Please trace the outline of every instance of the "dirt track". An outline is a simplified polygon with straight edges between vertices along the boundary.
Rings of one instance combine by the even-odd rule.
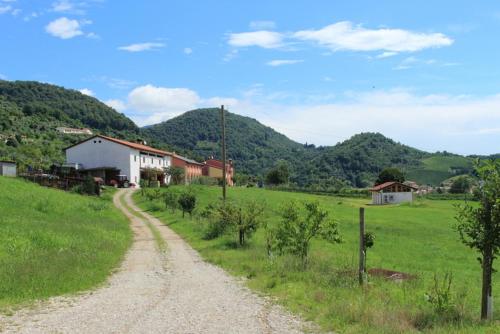
[[[172,230],[150,215],[143,213],[143,218],[137,218],[130,210],[141,211],[132,203],[130,190],[121,190],[115,195],[114,203],[129,217],[134,234],[134,242],[119,270],[112,276],[104,287],[75,297],[58,297],[42,303],[35,308],[22,310],[9,317],[0,316],[0,332],[42,333],[301,333],[305,326],[303,322],[287,313],[277,306],[251,292],[219,268],[203,261],[198,254]],[[167,251],[161,251],[157,246],[150,230],[145,223],[146,219],[158,229],[167,246]],[[126,208],[120,203],[119,196],[125,196]]]

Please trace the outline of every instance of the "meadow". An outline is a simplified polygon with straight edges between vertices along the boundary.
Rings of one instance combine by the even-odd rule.
[[[6,312],[14,306],[24,305],[33,301],[59,295],[86,290],[104,282],[108,275],[118,266],[131,242],[132,234],[126,218],[113,204],[111,200],[114,189],[107,189],[100,198],[80,195],[47,188],[19,179],[0,177],[0,310]]]
[[[258,292],[270,296],[290,310],[317,324],[325,331],[331,330],[343,333],[399,333],[403,332],[456,333],[498,333],[500,329],[499,312],[492,323],[479,323],[481,272],[476,253],[462,245],[454,228],[455,201],[418,200],[413,203],[380,207],[368,206],[369,199],[356,199],[274,191],[254,188],[229,188],[227,197],[234,202],[257,201],[266,206],[265,219],[269,226],[280,222],[280,209],[286,201],[318,201],[329,213],[329,217],[337,220],[343,240],[342,244],[330,244],[320,240],[313,240],[308,267],[305,271],[295,257],[287,256],[268,257],[265,244],[265,230],[260,228],[245,247],[238,247],[236,232],[230,232],[215,240],[203,240],[206,223],[196,212],[192,218],[166,209],[162,199],[149,199],[138,191],[133,195],[137,204],[160,219],[183,237],[208,261],[220,266],[235,276],[242,277],[248,286]],[[415,275],[415,279],[397,282],[378,277],[369,277],[369,283],[363,288],[358,286],[357,275],[359,223],[358,216],[360,206],[366,207],[366,230],[375,234],[375,246],[368,251],[368,268],[379,268],[398,271]],[[433,288],[435,274],[441,286],[446,273],[452,274],[452,283],[446,312],[439,313],[427,296],[437,296]],[[191,190],[197,195],[197,212],[201,211],[206,205],[220,200],[221,192],[220,187],[192,186]],[[494,274],[494,297],[498,300],[500,296],[500,277]],[[163,191],[185,192],[185,187],[175,186]]]

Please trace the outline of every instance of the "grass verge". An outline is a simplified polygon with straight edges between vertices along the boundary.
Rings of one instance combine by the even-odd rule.
[[[78,195],[44,187],[19,179],[0,177],[0,309],[6,309],[16,305],[50,297],[89,289],[103,282],[112,271],[118,266],[131,242],[132,236],[127,219],[111,202],[113,190],[107,190],[101,198]]]

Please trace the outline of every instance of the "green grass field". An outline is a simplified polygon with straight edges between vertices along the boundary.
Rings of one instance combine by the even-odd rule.
[[[101,198],[84,196],[42,187],[23,180],[0,177],[0,309],[6,310],[12,306],[50,297],[89,289],[103,282],[113,269],[117,267],[130,243],[132,234],[126,218],[111,202],[111,189],[107,190]]]
[[[290,257],[279,257],[271,260],[267,257],[263,229],[257,232],[248,246],[241,248],[236,246],[237,234],[231,233],[218,239],[207,241],[202,239],[205,222],[198,218],[182,218],[180,212],[172,213],[166,210],[160,200],[150,202],[138,192],[134,195],[136,203],[158,217],[182,236],[207,260],[220,266],[236,276],[246,277],[248,286],[263,293],[274,297],[289,309],[318,324],[324,329],[347,333],[392,333],[425,331],[435,333],[499,333],[499,312],[493,324],[482,324],[477,321],[479,314],[481,271],[474,252],[461,244],[457,233],[453,230],[455,210],[453,206],[458,201],[419,201],[411,205],[404,205],[377,207],[366,206],[366,227],[376,235],[375,246],[368,253],[368,268],[382,268],[410,273],[419,276],[416,280],[397,283],[379,278],[370,278],[370,282],[364,290],[357,285],[356,269],[358,258],[358,207],[367,205],[368,199],[354,199],[272,191],[253,188],[229,188],[227,197],[236,201],[258,200],[266,205],[266,219],[269,224],[279,223],[279,207],[288,200],[318,200],[339,223],[344,242],[335,246],[319,240],[314,240],[311,251],[309,268],[304,272],[295,259]],[[442,275],[447,272],[453,273],[452,293],[455,315],[459,320],[451,322],[437,315],[425,297],[426,293],[431,291],[434,274]],[[198,186],[193,188],[198,198],[198,210],[220,198],[220,188]],[[497,301],[500,297],[500,275],[494,275],[494,295]],[[174,190],[182,191],[182,187],[174,187]]]

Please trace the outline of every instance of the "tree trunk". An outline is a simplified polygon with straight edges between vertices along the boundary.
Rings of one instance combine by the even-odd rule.
[[[482,288],[481,311],[481,319],[485,320],[490,318],[492,311],[489,312],[489,301],[492,297],[492,257],[491,250],[487,249],[483,257],[483,262],[482,269],[483,267],[482,282]]]
[[[240,229],[239,232],[239,240],[240,246],[243,246],[244,242],[244,234],[243,230]]]

